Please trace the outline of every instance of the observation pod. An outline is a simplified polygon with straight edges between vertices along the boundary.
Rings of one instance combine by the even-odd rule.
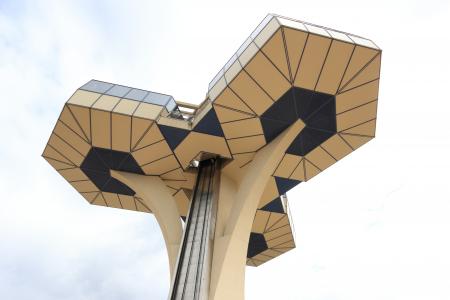
[[[43,153],[43,157],[91,204],[150,213],[154,214],[161,229],[167,249],[171,278],[170,299],[244,299],[245,266],[258,266],[292,249],[295,245],[286,192],[302,182],[307,181],[373,138],[375,134],[381,55],[381,50],[370,40],[346,33],[275,15],[269,14],[210,83],[206,99],[199,105],[177,102],[172,96],[95,80],[91,80],[76,91],[65,104]]]

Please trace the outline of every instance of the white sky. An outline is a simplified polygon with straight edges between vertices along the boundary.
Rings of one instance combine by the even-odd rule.
[[[272,12],[372,38],[383,49],[382,72],[379,101],[377,138],[310,181],[301,184],[288,194],[296,230],[297,248],[258,268],[247,268],[246,299],[294,299],[311,300],[450,299],[450,100],[444,89],[450,86],[450,38],[446,29],[450,28],[450,5],[448,1],[264,1],[102,1],[26,1],[0,0],[0,126],[2,141],[0,149],[0,299],[165,299],[169,284],[167,262],[162,236],[152,215],[91,206],[40,157],[42,151],[63,104],[74,90],[90,79],[94,78],[170,94],[180,101],[199,102],[204,98],[208,83],[267,13]]]

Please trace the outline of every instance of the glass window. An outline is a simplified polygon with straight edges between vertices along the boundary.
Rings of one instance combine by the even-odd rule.
[[[113,85],[113,84],[95,80],[92,80],[90,81],[81,87],[81,89],[94,92],[100,93],[104,93],[110,89]]]
[[[166,95],[152,92],[148,92],[148,95],[145,97],[143,101],[148,103],[155,104],[163,106],[165,106],[171,97],[171,96]]]
[[[125,98],[131,99],[134,100],[141,101],[147,96],[148,92],[148,91],[143,90],[139,89],[133,89],[127,94],[126,94]]]
[[[174,97],[170,97],[170,99],[166,106],[167,110],[170,112],[176,108],[177,106],[177,105],[174,99],[172,98]]]
[[[124,97],[131,89],[131,88],[119,85],[115,85],[105,93],[108,95],[119,97]]]

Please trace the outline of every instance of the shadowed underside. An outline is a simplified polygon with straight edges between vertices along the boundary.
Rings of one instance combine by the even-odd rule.
[[[302,181],[307,181],[374,137],[375,132],[381,52],[373,42],[356,36],[269,14],[210,83],[206,99],[198,106],[177,102],[171,96],[109,83],[93,80],[78,89],[66,103],[42,155],[89,203],[99,205],[151,213],[150,209],[133,189],[110,175],[113,170],[160,177],[176,200],[180,217],[186,217],[197,172],[196,162],[203,157],[218,156],[226,161],[222,171],[238,179],[258,152],[298,119],[305,125],[283,155],[268,181],[255,214],[247,254],[247,265],[257,266],[295,247],[285,193]]]

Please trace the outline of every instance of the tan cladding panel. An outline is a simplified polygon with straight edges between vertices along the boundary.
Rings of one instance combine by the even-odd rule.
[[[254,136],[234,139],[230,140],[228,140],[228,144],[232,153],[234,154],[237,153],[241,153],[254,152],[258,150],[263,146],[266,144],[265,138],[264,135],[257,135],[259,136]]]
[[[347,85],[347,84],[359,71],[363,69],[365,65],[371,61],[379,52],[378,50],[368,48],[360,46],[356,46],[344,75],[341,85],[339,89]]]
[[[308,33],[302,31],[296,30],[290,28],[284,27],[283,30],[285,38],[286,48],[288,54],[291,73],[293,78],[295,77],[304,48],[308,35]]]
[[[68,182],[77,181],[89,180],[89,179],[80,168],[73,168],[69,169],[66,169],[58,171]]]
[[[286,153],[277,168],[274,174],[274,176],[286,178],[289,178],[290,176],[294,171],[297,166],[300,162],[302,158],[302,157],[294,155],[288,154]]]
[[[369,121],[362,124],[343,131],[342,133],[360,135],[375,137],[376,123],[376,119]]]
[[[162,158],[172,154],[172,152],[167,143],[164,139],[161,141],[133,152],[132,153],[133,156],[139,165],[144,165]]]
[[[90,146],[86,141],[64,124],[62,122],[58,121],[54,129],[54,133],[57,135],[82,155],[86,155],[88,151],[89,151],[91,147]]]
[[[134,111],[135,111],[139,104],[139,102],[126,99],[123,99],[114,107],[113,112],[122,114],[131,115],[132,115]]]
[[[219,155],[223,157],[227,157],[231,158],[231,154],[228,149],[227,145],[224,138],[207,134],[200,133],[196,132],[191,132],[177,147],[174,152],[181,164],[183,168],[187,168],[190,163],[198,154],[202,152],[206,152]]]
[[[89,142],[89,140],[87,136],[80,126],[70,110],[67,105],[65,105],[60,115],[59,120],[62,122],[66,125],[77,134],[86,141]]]
[[[69,161],[75,165],[80,166],[84,158],[85,157],[63,140],[54,134],[52,134],[48,142],[49,145],[53,147],[56,151]]]
[[[325,150],[320,147],[317,147],[305,156],[306,158],[320,169],[323,170],[327,168],[336,162],[336,160],[331,156]]]
[[[252,78],[270,95],[273,100],[278,100],[291,86],[289,82],[282,74],[266,57],[262,52],[258,52],[245,68]]]
[[[70,104],[78,105],[86,107],[91,107],[101,95],[101,94],[86,91],[82,90],[77,90],[67,102],[69,104]]]
[[[92,108],[102,110],[108,111],[112,111],[116,104],[119,102],[120,98],[112,96],[106,95],[102,95],[92,106]]]
[[[134,113],[134,116],[152,120],[156,120],[164,108],[161,106],[151,104],[142,102],[137,108]]]
[[[273,103],[271,99],[257,84],[245,71],[241,71],[231,83],[230,86],[233,91],[255,112],[260,115],[266,111]]]
[[[239,97],[228,87],[223,90],[223,92],[215,99],[214,104],[218,104],[227,107],[244,112],[251,114],[255,114],[254,113]]]
[[[253,117],[255,115],[252,115],[235,110],[231,109],[218,105],[213,105],[220,123],[229,122],[245,119]]]
[[[282,31],[280,28],[271,38],[261,49],[264,53],[274,64],[283,74],[290,81],[290,76],[289,69],[286,56],[286,52],[284,42]]]
[[[255,215],[251,231],[257,233],[262,233],[265,231],[266,225],[268,221],[270,214],[270,212],[259,210],[257,210]]]
[[[111,148],[111,113],[109,112],[99,110],[91,109],[91,115],[92,137],[92,145],[96,147],[104,148],[109,149]]]
[[[296,78],[295,77],[294,85],[298,87],[314,90],[324,63],[331,43],[331,39],[316,35],[310,34],[305,47],[300,63]]]
[[[337,134],[336,134],[323,143],[322,146],[325,150],[337,160],[341,159],[353,151],[351,147]]]
[[[250,119],[246,119],[238,121],[230,122],[221,125],[225,135],[227,139],[237,138],[241,137],[257,135],[263,134],[261,123],[259,118],[252,118]]]
[[[279,196],[279,194],[275,179],[275,178],[271,176],[268,181],[265,187],[262,195],[258,205],[258,208],[262,208],[264,206],[268,203],[272,201]]]
[[[67,106],[82,129],[88,139],[88,141],[92,141],[91,132],[91,121],[90,110],[89,108],[76,105],[72,105],[68,104]]]
[[[135,202],[133,196],[123,195],[118,194],[119,199],[121,204],[124,209],[133,210],[133,211],[137,210]]]
[[[364,105],[345,112],[337,115],[337,128],[338,132],[348,129],[351,127],[361,124],[372,119],[376,118],[377,106],[377,101],[373,101]]]
[[[376,80],[369,83],[365,84],[361,86],[336,95],[336,113],[338,114],[356,107],[377,99],[378,97],[379,84],[379,80]]]
[[[172,170],[180,167],[180,166],[174,155],[170,155],[168,156],[160,159],[146,165],[142,166],[141,167],[145,173],[145,174],[150,175],[160,175]]]
[[[153,123],[155,121],[140,118],[136,117],[132,117],[132,129],[131,146],[133,150],[136,148],[141,148],[137,145],[144,137],[144,135],[147,135],[148,131]],[[152,143],[147,143],[149,144],[144,144],[143,146],[147,145]]]
[[[356,87],[379,78],[380,77],[381,57],[381,53],[379,53],[373,60],[352,79],[349,82],[342,90],[349,90]]]
[[[356,150],[358,148],[366,143],[372,139],[374,137],[360,136],[344,134],[341,134],[341,137],[348,143],[349,143],[352,148]]]
[[[112,145],[112,149],[125,152],[130,152],[131,134],[131,117],[129,116],[118,114],[113,113],[111,117],[112,138],[111,141]]]
[[[347,43],[335,40],[333,40],[327,57],[322,71],[320,75],[319,80],[316,87],[316,91],[335,95],[339,87],[340,82],[343,76],[346,66],[347,66],[354,48],[354,45]]]

